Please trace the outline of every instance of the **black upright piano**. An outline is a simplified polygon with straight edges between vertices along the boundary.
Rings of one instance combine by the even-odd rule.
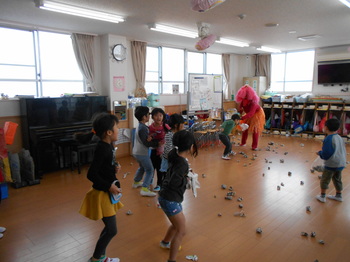
[[[73,135],[78,132],[86,132],[92,130],[92,119],[94,115],[103,112],[107,112],[107,96],[85,96],[83,97],[38,98],[24,98],[20,99],[20,107],[22,128],[23,140],[23,146],[27,149],[29,149],[34,160],[36,177],[41,178],[45,173],[57,170],[63,167],[60,158],[60,152],[57,147],[59,141],[68,141],[73,139]]]

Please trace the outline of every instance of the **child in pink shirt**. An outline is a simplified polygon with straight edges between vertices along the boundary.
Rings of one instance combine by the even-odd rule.
[[[163,180],[164,175],[165,177],[165,172],[161,172],[160,170],[161,162],[161,156],[164,150],[165,134],[171,128],[165,123],[166,119],[166,115],[164,111],[160,108],[154,108],[151,113],[152,118],[154,122],[149,126],[149,134],[152,138],[152,140],[156,140],[159,141],[159,146],[156,148],[152,148],[151,153],[151,160],[154,168],[157,172],[157,186],[152,190],[155,191],[159,191]]]

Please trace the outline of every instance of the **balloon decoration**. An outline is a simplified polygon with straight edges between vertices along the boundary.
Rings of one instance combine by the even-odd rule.
[[[215,35],[211,34],[210,33],[210,24],[206,23],[199,22],[198,24],[197,22],[198,31],[198,35],[201,39],[196,43],[195,48],[200,51],[202,51],[210,47],[215,41],[217,37]]]
[[[215,42],[216,38],[216,36],[212,34],[209,35],[200,40],[196,43],[195,48],[200,51],[204,50],[208,48]]]
[[[191,0],[191,7],[193,11],[204,12],[211,9],[224,2],[226,1],[224,0]]]

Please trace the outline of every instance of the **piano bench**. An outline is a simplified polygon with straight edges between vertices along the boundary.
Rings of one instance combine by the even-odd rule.
[[[78,172],[80,175],[81,171],[81,154],[85,152],[91,152],[93,155],[97,143],[84,144],[80,144],[76,143],[75,144],[71,144],[70,150],[71,160],[71,170],[73,170],[73,159],[72,153],[75,152],[77,153],[77,162]]]

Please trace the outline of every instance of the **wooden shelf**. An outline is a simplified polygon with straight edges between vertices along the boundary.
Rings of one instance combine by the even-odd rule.
[[[334,102],[307,102],[303,103],[289,102],[262,102],[262,107],[265,113],[266,121],[270,120],[271,125],[266,129],[272,132],[277,130],[280,131],[289,131],[294,132],[293,126],[302,126],[304,130],[301,132],[305,134],[318,135],[325,135],[321,132],[313,132],[314,119],[316,116],[319,120],[325,117],[328,119],[330,116],[334,116],[341,121],[341,125],[340,130],[343,130],[345,123],[344,119],[350,116],[350,104]],[[342,136],[346,136],[346,133],[341,133]],[[288,113],[288,117],[286,118],[286,113]],[[283,115],[285,119],[281,119]],[[349,129],[347,133],[350,133]]]

